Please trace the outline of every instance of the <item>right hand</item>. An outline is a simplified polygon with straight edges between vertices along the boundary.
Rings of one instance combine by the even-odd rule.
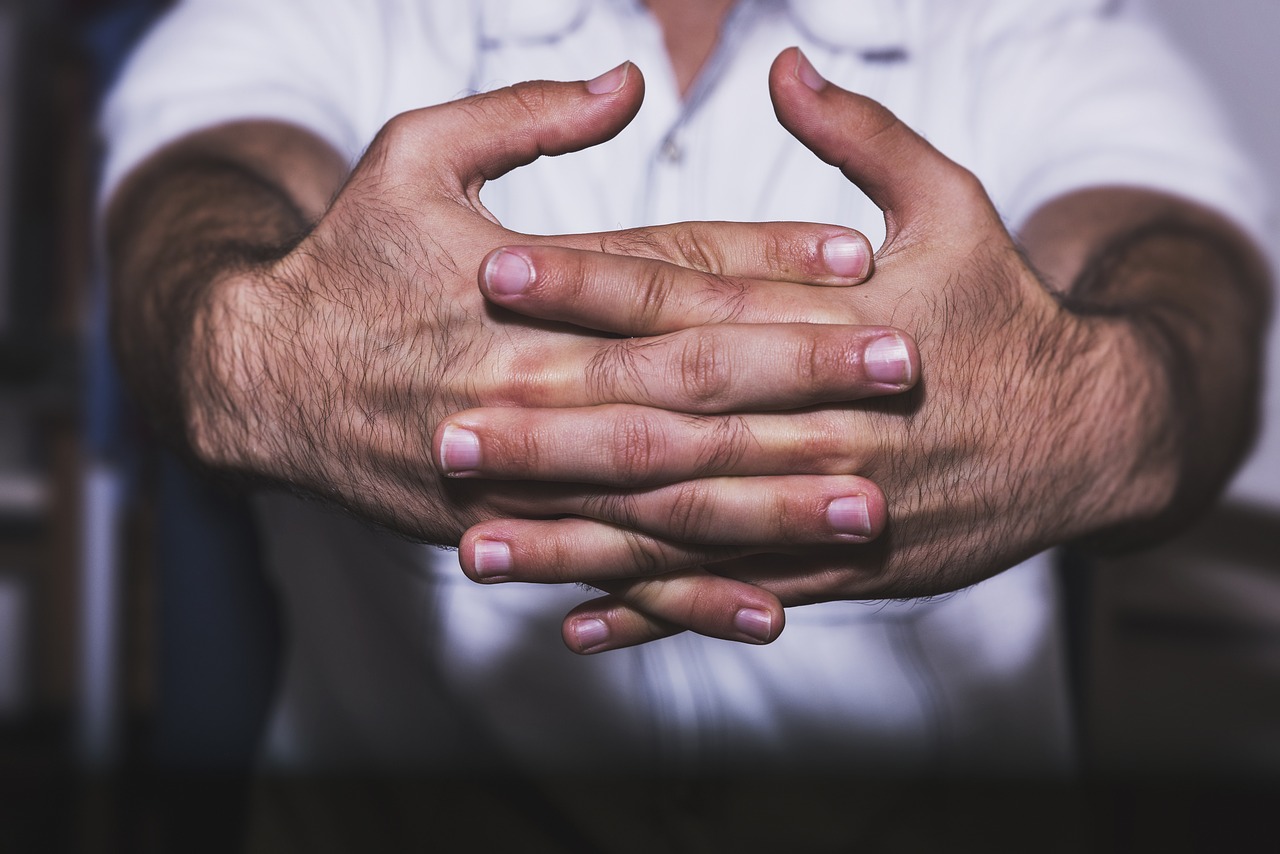
[[[755,280],[855,285],[869,274],[870,248],[859,234],[836,226],[689,224],[604,235],[540,238],[506,231],[478,200],[482,183],[535,159],[598,144],[615,135],[638,111],[643,87],[638,71],[628,64],[589,83],[530,83],[398,116],[384,127],[316,228],[287,256],[263,269],[239,270],[216,283],[208,311],[197,323],[191,352],[201,354],[187,404],[192,445],[206,462],[302,487],[412,538],[450,545],[480,520],[498,517],[592,516],[591,507],[608,490],[547,484],[492,483],[445,477],[432,457],[432,433],[447,414],[476,407],[575,407],[576,418],[613,423],[620,404],[688,414],[790,408],[901,391],[903,386],[874,382],[864,371],[863,350],[892,329],[772,323],[800,313],[792,296],[772,301]],[[489,290],[511,279],[538,246],[590,249],[578,274],[585,310],[573,326],[522,317],[487,304],[475,284],[476,269]],[[862,542],[883,526],[883,500],[873,483],[848,476],[808,479],[800,490],[790,479],[765,480],[751,498],[774,512],[794,505],[798,514],[843,495],[869,496],[872,517]],[[716,430],[702,430],[673,471],[635,471],[636,483],[673,482],[698,477],[787,472],[787,460],[757,453],[748,460],[723,458]],[[674,544],[700,560],[741,554],[757,528],[744,516],[741,531],[721,530],[711,541]],[[669,281],[671,292],[689,296],[653,308],[625,298],[635,278]],[[645,321],[666,333],[632,340],[588,331],[658,310]],[[776,598],[745,583],[726,580],[731,589],[782,619]],[[868,260],[861,265],[827,261],[829,247],[853,245]],[[471,452],[463,441],[451,448],[455,471]],[[828,543],[833,535],[816,519],[814,541]],[[797,364],[810,373],[797,382]]]

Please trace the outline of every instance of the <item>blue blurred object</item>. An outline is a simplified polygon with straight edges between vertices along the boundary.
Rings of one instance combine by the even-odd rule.
[[[108,480],[104,489],[86,490],[87,500],[115,506],[86,507],[86,518],[102,521],[85,550],[86,590],[99,590],[97,601],[85,600],[86,626],[96,627],[85,640],[87,656],[120,649],[115,590],[123,583],[118,544],[127,509],[143,499],[154,502],[155,540],[148,544],[156,571],[156,707],[150,760],[164,770],[238,772],[248,769],[257,748],[276,681],[280,646],[276,601],[262,573],[255,524],[245,496],[206,481],[174,454],[158,446],[138,419],[116,370],[109,341],[109,302],[104,274],[95,276],[85,349],[85,437],[88,476]],[[100,103],[140,37],[168,4],[157,0],[124,0],[105,4],[81,35],[94,69],[95,103]],[[85,686],[101,696],[85,698],[89,720],[84,727],[91,742],[112,739],[114,698],[109,684],[94,688],[89,674]],[[107,743],[89,743],[86,753],[111,760],[116,751]]]

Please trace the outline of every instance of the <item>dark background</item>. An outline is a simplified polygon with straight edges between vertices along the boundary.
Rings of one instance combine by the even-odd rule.
[[[231,851],[243,827],[248,766],[272,683],[279,636],[269,592],[254,571],[255,538],[236,496],[194,481],[175,460],[158,453],[117,387],[107,354],[92,226],[97,160],[93,113],[128,47],[164,4],[158,0],[0,0],[0,851]],[[952,804],[1010,825],[1019,850],[1054,849],[1055,824],[1036,820],[1047,803],[1090,828],[1091,851],[1274,851],[1273,812],[1280,796],[1280,354],[1272,347],[1266,428],[1258,450],[1225,501],[1203,522],[1160,549],[1103,563],[1070,554],[1062,575],[1068,590],[1084,776],[1080,782],[986,781],[946,786]],[[1280,28],[1280,5],[1268,0],[1161,0],[1157,14],[1208,73],[1273,187],[1280,188],[1280,109],[1273,41]]]

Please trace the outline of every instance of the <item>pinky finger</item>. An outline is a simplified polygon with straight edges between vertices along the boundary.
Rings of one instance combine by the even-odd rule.
[[[627,605],[611,594],[581,604],[568,613],[562,624],[562,639],[570,650],[581,655],[586,655],[643,644],[683,632],[685,628],[647,615]]]
[[[572,651],[586,654],[638,645],[672,635],[687,629],[706,636],[752,644],[768,644],[780,635],[785,623],[785,613],[778,598],[768,591],[736,580],[717,576],[700,569],[689,569],[651,578],[594,583],[610,595],[578,605],[566,616],[562,629],[563,640]]]

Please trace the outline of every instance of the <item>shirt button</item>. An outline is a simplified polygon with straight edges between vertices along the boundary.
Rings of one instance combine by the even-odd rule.
[[[670,165],[680,165],[684,157],[684,150],[676,138],[673,136],[667,138],[663,143],[659,152],[659,156],[660,160]]]

